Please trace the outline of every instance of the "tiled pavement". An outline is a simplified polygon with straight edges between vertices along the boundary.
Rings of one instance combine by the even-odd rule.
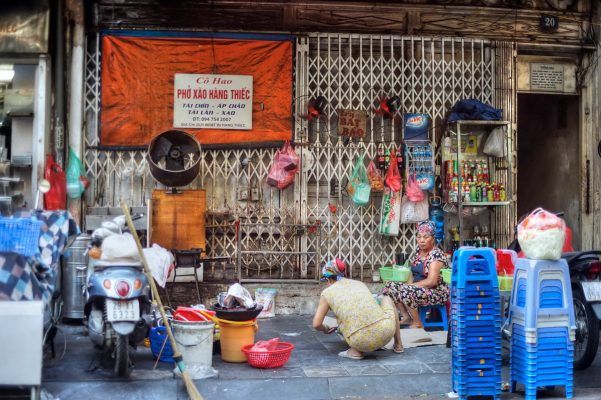
[[[337,335],[327,335],[311,330],[311,316],[283,316],[268,320],[261,320],[257,340],[278,337],[296,346],[288,363],[280,369],[255,369],[246,364],[224,363],[218,354],[213,357],[213,367],[220,372],[217,377],[195,381],[205,400],[260,400],[283,399],[289,400],[354,399],[445,399],[451,388],[451,351],[444,346],[431,346],[407,349],[402,355],[388,351],[378,351],[361,360],[343,359],[336,354],[347,348]],[[138,348],[135,357],[136,366],[129,380],[117,379],[108,368],[86,372],[97,354],[88,338],[82,335],[83,328],[77,325],[63,326],[68,338],[67,352],[63,360],[44,368],[43,388],[47,399],[119,400],[124,399],[187,399],[185,390],[179,378],[173,378],[171,366],[161,363],[153,370],[154,361],[148,348]],[[575,398],[590,399],[601,397],[594,388],[601,387],[600,371],[601,354],[594,365],[586,371],[575,373]],[[539,398],[563,398],[563,390],[559,388],[554,391],[539,393]],[[523,394],[506,394],[503,399],[523,398]],[[506,365],[503,372],[506,378],[507,372]]]

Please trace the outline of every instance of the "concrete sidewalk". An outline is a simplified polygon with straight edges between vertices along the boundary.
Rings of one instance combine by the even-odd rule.
[[[194,381],[205,400],[250,400],[285,399],[289,400],[354,399],[445,399],[451,388],[451,351],[444,346],[431,346],[406,349],[404,354],[396,354],[391,351],[378,351],[361,360],[352,360],[339,357],[337,353],[347,348],[337,335],[327,335],[312,330],[310,316],[283,316],[261,321],[257,340],[278,337],[296,346],[288,363],[283,368],[266,370],[253,368],[246,364],[224,363],[218,354],[213,357],[213,365],[219,372],[218,377]],[[148,348],[139,347],[134,358],[136,365],[130,378],[126,380],[115,378],[111,370],[100,368],[87,372],[94,363],[96,352],[81,326],[65,325],[61,328],[67,333],[67,352],[64,359],[44,368],[43,388],[49,399],[119,400],[124,399],[187,399],[185,389],[179,378],[173,378],[171,365],[161,363],[153,370],[154,361]],[[601,399],[595,388],[601,386],[597,371],[601,364],[599,359],[588,371],[575,373],[575,399]],[[539,393],[539,398],[564,398],[563,387],[553,391]],[[515,395],[504,393],[502,399],[523,398],[523,392]],[[507,380],[507,366],[504,366],[504,380]],[[57,342],[60,351],[61,347],[59,335]]]

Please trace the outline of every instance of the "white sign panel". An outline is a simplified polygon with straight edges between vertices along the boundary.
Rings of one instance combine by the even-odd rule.
[[[252,113],[253,77],[242,75],[187,74],[175,74],[174,81],[174,118],[173,127],[178,128],[201,128],[247,130],[252,130]]]
[[[564,65],[560,64],[542,63],[530,63],[530,86],[532,91],[541,91],[564,92]]]

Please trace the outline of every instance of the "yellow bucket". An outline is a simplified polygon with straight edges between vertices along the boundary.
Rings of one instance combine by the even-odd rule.
[[[235,321],[230,321],[214,318],[215,321],[219,323],[220,331],[220,339],[221,357],[224,362],[241,363],[247,361],[245,354],[241,350],[243,346],[250,344],[254,344],[255,335],[258,329],[258,326],[256,320],[246,321],[241,322]]]

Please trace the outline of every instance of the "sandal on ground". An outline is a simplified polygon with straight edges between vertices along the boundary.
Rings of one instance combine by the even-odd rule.
[[[403,353],[404,353],[404,348],[401,348],[399,349],[395,347],[393,347],[392,350],[393,352],[398,354]]]
[[[351,359],[360,360],[364,358],[363,354],[359,356],[349,353],[349,350],[346,350],[339,353],[338,352],[338,356]]]

